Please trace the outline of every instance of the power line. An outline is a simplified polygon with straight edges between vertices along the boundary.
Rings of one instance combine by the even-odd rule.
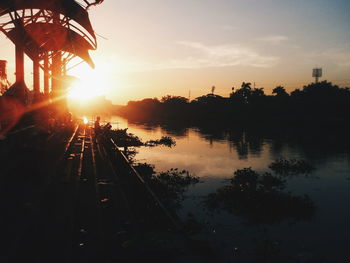
[[[96,32],[95,31],[96,36],[97,36],[103,39],[108,41],[109,39],[108,38],[101,35]]]

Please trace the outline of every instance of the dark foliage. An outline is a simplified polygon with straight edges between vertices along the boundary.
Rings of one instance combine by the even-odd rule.
[[[181,202],[183,201],[185,189],[189,186],[195,184],[199,182],[199,178],[191,174],[185,170],[171,169],[167,171],[158,173],[155,171],[154,166],[146,163],[139,163],[134,166],[135,168],[149,185],[155,193],[169,210],[174,211],[181,207]]]
[[[168,136],[162,136],[161,139],[157,140],[150,140],[144,143],[145,146],[153,147],[156,146],[161,145],[165,146],[170,147],[176,146],[176,141],[172,138]]]
[[[220,209],[224,209],[229,212],[233,213],[246,219],[248,223],[259,224],[269,224],[281,221],[285,219],[303,220],[307,220],[312,217],[314,210],[314,206],[311,200],[308,196],[297,196],[281,191],[285,186],[285,181],[279,177],[268,173],[261,175],[250,168],[243,168],[245,169],[235,171],[234,176],[230,181],[230,184],[220,188],[214,193],[209,194],[206,198],[205,203],[208,209],[214,211]]]
[[[113,140],[117,146],[122,147],[134,147],[147,146],[152,147],[161,145],[169,147],[175,146],[176,145],[176,141],[172,138],[168,136],[162,136],[161,139],[147,141],[147,142],[143,143],[141,139],[137,136],[131,133],[127,133],[127,128],[125,129],[121,129],[109,130],[108,133],[109,135]]]
[[[307,174],[311,173],[314,169],[310,164],[303,160],[299,160],[293,159],[289,160],[285,159],[277,159],[269,165],[269,168],[277,174],[283,174],[287,175],[290,174]]]
[[[126,129],[122,129],[110,130],[109,133],[110,136],[118,146],[123,147],[137,146],[141,146],[144,144],[143,143],[139,137],[131,133],[127,133],[127,127]]]
[[[156,99],[145,99],[141,101],[130,101],[127,106],[120,108],[119,114],[132,120],[145,121],[168,120],[192,123],[201,122],[242,122],[246,123],[254,122],[274,124],[279,123],[290,123],[294,124],[330,126],[336,125],[341,126],[346,126],[348,117],[350,113],[350,88],[341,88],[326,81],[317,83],[313,83],[303,87],[303,89],[297,89],[288,94],[284,87],[280,86],[273,89],[272,95],[266,95],[263,88],[252,88],[250,83],[243,82],[241,88],[233,91],[228,97],[224,97],[211,93],[197,98],[189,102],[187,98],[167,95],[160,100]]]

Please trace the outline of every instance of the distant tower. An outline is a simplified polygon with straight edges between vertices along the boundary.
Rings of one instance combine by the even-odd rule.
[[[322,68],[314,68],[312,72],[312,75],[315,79],[315,83],[318,83],[319,82],[319,78],[322,77]]]
[[[216,87],[214,86],[212,86],[211,91],[212,96],[213,95],[215,91]]]
[[[5,60],[0,60],[0,94],[1,94],[8,88],[7,71],[7,61]]]

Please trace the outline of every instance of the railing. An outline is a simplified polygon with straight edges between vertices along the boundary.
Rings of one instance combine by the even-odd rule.
[[[126,166],[134,177],[141,183],[150,195],[154,201],[162,211],[164,214],[170,221],[176,229],[177,230],[181,230],[182,228],[178,220],[174,218],[174,217],[163,204],[158,197],[150,187],[148,184],[136,170],[130,163],[126,156],[118,149],[118,147],[112,138],[109,138],[110,143],[113,145],[115,152],[121,160]]]

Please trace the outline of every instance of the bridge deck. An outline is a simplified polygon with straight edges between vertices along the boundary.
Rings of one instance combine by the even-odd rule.
[[[168,212],[159,199],[130,165],[125,157],[117,148],[109,138],[103,137],[95,138],[89,127],[81,125],[69,134],[49,136],[45,145],[38,145],[38,149],[45,147],[57,149],[55,153],[51,151],[22,152],[20,160],[10,163],[2,169],[1,205],[2,215],[1,224],[4,234],[0,239],[4,252],[0,256],[0,262],[46,262],[137,262],[148,259],[154,262],[206,262],[195,257],[190,250],[191,245],[181,230],[176,216]],[[33,141],[36,136],[31,135]],[[28,161],[29,156],[33,157]]]

